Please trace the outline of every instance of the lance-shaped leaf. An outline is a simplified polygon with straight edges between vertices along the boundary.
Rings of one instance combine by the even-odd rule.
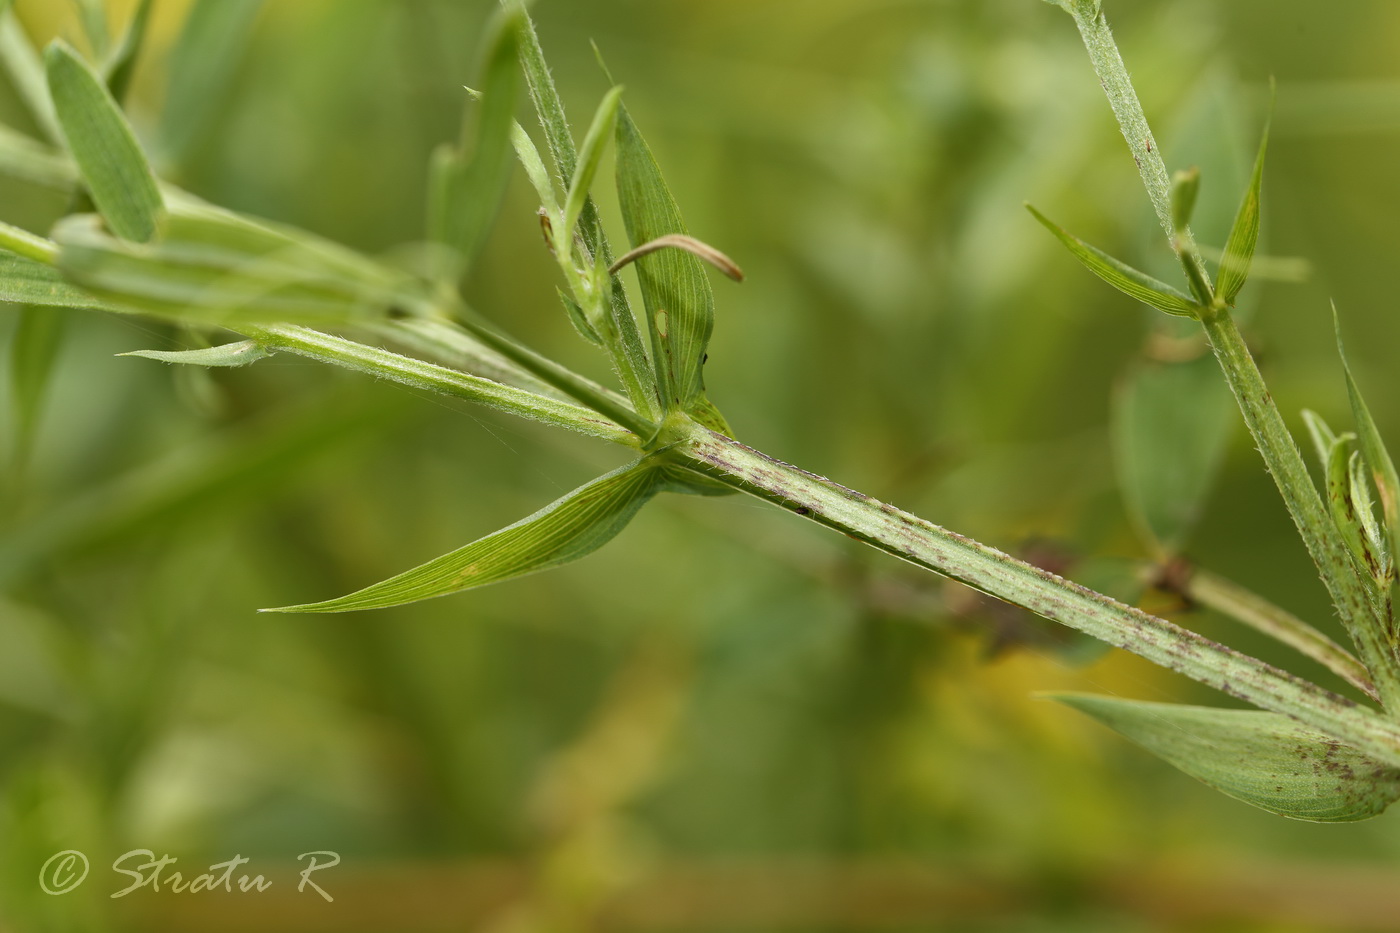
[[[1387,531],[1389,553],[1393,560],[1400,561],[1400,477],[1351,371],[1341,338],[1340,323],[1334,306],[1334,321],[1337,333],[1338,351],[1343,365],[1359,446],[1369,472],[1378,492]]]
[[[615,537],[666,481],[663,470],[652,460],[643,459],[600,477],[515,524],[411,570],[357,592],[329,601],[263,611],[325,613],[384,608],[433,598],[549,569],[585,557]]]
[[[117,355],[127,357],[137,357],[175,364],[185,364],[209,367],[240,367],[268,357],[270,353],[256,341],[246,340],[214,347],[180,351],[157,351],[151,350],[133,351]]]
[[[663,249],[637,259],[636,265],[651,335],[656,369],[664,405],[673,410],[688,411],[702,391],[701,368],[713,326],[714,299],[704,266],[696,256],[679,249]],[[631,244],[635,248],[669,234],[687,234],[680,212],[663,178],[659,166],[624,106],[619,109],[616,132],[616,171],[619,202]]]
[[[1028,203],[1027,208],[1037,220],[1055,235],[1083,265],[1100,278],[1128,296],[1166,313],[1180,316],[1195,317],[1199,310],[1197,303],[1180,291],[1119,261],[1075,236],[1050,220]]]
[[[1387,586],[1393,572],[1390,544],[1385,528],[1376,522],[1370,480],[1363,456],[1359,451],[1352,454],[1348,462],[1348,473],[1350,496],[1370,552],[1377,558],[1377,581],[1379,585]]]
[[[1266,123],[1254,165],[1250,183],[1226,242],[1217,281],[1217,295],[1228,305],[1233,305],[1248,276],[1260,229],[1260,195],[1263,169],[1267,148],[1269,127]]]
[[[1364,499],[1358,499],[1352,482],[1354,461],[1359,460],[1359,453],[1353,450],[1354,434],[1347,433],[1335,438],[1329,452],[1326,469],[1328,502],[1334,520],[1344,541],[1360,567],[1375,580],[1383,576],[1381,553],[1375,548],[1374,538],[1368,533],[1362,508],[1369,512],[1371,505],[1369,494],[1364,493]]]
[[[434,154],[429,195],[429,240],[449,246],[456,260],[440,272],[443,279],[455,282],[474,262],[497,213],[508,182],[512,158],[511,138],[519,81],[517,66],[518,11],[506,11],[494,22],[487,52],[479,103],[472,102],[471,108],[479,111],[478,120],[464,119],[463,141],[456,147],[443,147]],[[468,136],[475,121],[475,144]]]
[[[1202,513],[1236,422],[1234,400],[1211,356],[1182,361],[1143,361],[1132,367],[1115,391],[1111,426],[1117,472],[1125,500],[1137,524],[1167,556],[1178,552]]]
[[[58,265],[65,277],[108,304],[130,311],[201,324],[264,323],[344,323],[382,318],[393,308],[411,307],[423,300],[422,289],[411,277],[308,234],[211,211],[197,214],[173,214],[163,220],[159,242],[146,245],[128,243],[108,235],[90,214],[67,218],[54,229],[59,248]]]
[[[154,175],[131,128],[101,77],[61,40],[56,40],[46,51],[45,60],[49,88],[63,134],[91,196],[113,232],[124,239],[145,244],[155,236],[163,203]]]
[[[1280,714],[1131,701],[1090,695],[1062,694],[1051,697],[1087,714],[1190,775],[1236,799],[1286,817],[1317,822],[1355,821],[1377,816],[1400,796],[1400,769],[1390,768],[1323,734],[1308,729]]]
[[[1336,439],[1337,435],[1318,414],[1310,410],[1303,410],[1301,414],[1310,436],[1320,465],[1325,474],[1332,445]]]

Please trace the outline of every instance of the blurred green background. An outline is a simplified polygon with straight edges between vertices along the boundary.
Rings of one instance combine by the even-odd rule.
[[[13,377],[0,394],[0,859],[0,931],[108,930],[1273,931],[1396,929],[1400,813],[1344,827],[1291,822],[1226,799],[1034,691],[1077,689],[1148,699],[1222,703],[1202,687],[1084,643],[752,501],[665,498],[600,554],[551,574],[396,610],[330,617],[257,616],[257,608],[328,598],[385,577],[510,523],[621,460],[597,444],[282,355],[237,372],[192,373],[114,353],[187,345],[167,326],[82,312],[66,323],[24,468]],[[706,383],[742,441],[959,530],[1121,593],[1134,561],[1149,558],[1116,481],[1109,412],[1115,387],[1151,344],[1152,316],[1086,274],[1021,208],[1027,199],[1093,242],[1170,275],[1166,249],[1069,17],[1038,0],[711,0],[705,4],[540,0],[533,15],[577,129],[607,88],[588,42],[598,42],[696,235],[730,253],[749,275],[743,287],[717,281],[718,316]],[[1338,300],[1355,369],[1384,432],[1400,440],[1392,253],[1400,244],[1393,147],[1400,134],[1400,6],[1388,0],[1104,2],[1171,168],[1203,166],[1201,241],[1218,246],[1237,203],[1275,75],[1279,97],[1265,188],[1265,251],[1311,265],[1306,281],[1255,282],[1249,336],[1291,426],[1302,406],[1347,423],[1327,301]],[[460,0],[301,0],[265,3],[247,34],[223,37],[237,67],[188,123],[162,126],[169,57],[188,3],[160,0],[128,108],[164,175],[217,204],[301,226],[377,255],[422,239],[427,156],[458,133],[491,3]],[[1221,471],[1184,552],[1339,635],[1325,596],[1250,443],[1234,420]],[[476,307],[540,349],[603,378],[606,374],[563,319],[525,178],[518,175],[466,295]],[[275,881],[266,895],[110,894],[126,883],[107,866],[133,848],[172,854],[189,874],[240,853]],[[1147,606],[1336,688],[1328,673],[1225,621],[1148,592]],[[42,233],[68,205],[68,195],[4,179],[0,217]],[[94,873],[78,892],[51,898],[35,882],[44,859],[63,848],[87,852]],[[83,36],[71,3],[18,0],[34,42]],[[316,876],[336,902],[295,892],[298,854],[338,851],[343,865]],[[0,119],[25,133],[36,129],[7,86]],[[14,376],[14,314],[0,308],[4,366]],[[111,2],[114,30],[133,6]]]

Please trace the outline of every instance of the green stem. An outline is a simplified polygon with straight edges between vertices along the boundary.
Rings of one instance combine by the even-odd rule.
[[[1191,568],[1179,585],[1180,593],[1191,601],[1234,619],[1290,647],[1320,663],[1374,699],[1379,699],[1378,692],[1364,665],[1343,647],[1300,618],[1234,582],[1204,569]]]
[[[535,376],[639,436],[648,437],[655,433],[656,425],[638,414],[621,397],[599,384],[514,341],[477,319],[467,309],[459,308],[454,322],[488,347]]]
[[[53,242],[6,223],[0,222],[0,248],[12,252],[29,259],[51,265],[57,261],[58,247]]]
[[[1300,451],[1281,416],[1238,329],[1227,309],[1211,309],[1201,317],[1208,339],[1243,413],[1244,419],[1330,595],[1375,682],[1386,708],[1400,710],[1400,658],[1386,639],[1369,592],[1354,567],[1352,559],[1310,477]]]
[[[1259,707],[1289,716],[1393,765],[1400,765],[1400,725],[1310,682],[1048,572],[865,495],[772,458],[738,442],[695,426],[669,450],[672,458],[727,485],[798,514],[921,567],[949,576],[978,590],[1129,651]]]
[[[411,317],[372,325],[365,330],[404,348],[421,357],[448,367],[520,388],[535,394],[564,399],[568,397],[555,387],[535,377],[500,354],[492,350],[455,324],[432,318]]]
[[[1170,177],[1106,18],[1097,0],[1070,0],[1067,8],[1074,18],[1090,60],[1132,154],[1154,210],[1172,248],[1196,269],[1197,275],[1189,278],[1207,280],[1205,264],[1189,228],[1177,232],[1172,215]]]
[[[1201,316],[1205,331],[1255,441],[1331,597],[1373,677],[1386,707],[1400,710],[1400,655],[1382,633],[1384,628],[1364,582],[1357,576],[1345,547],[1310,478],[1300,454],[1230,314],[1217,300]],[[1184,250],[1183,260],[1204,271],[1204,262],[1188,229],[1179,236],[1173,225],[1169,175],[1098,0],[1066,0],[1066,7],[1073,15],[1092,63],[1133,156],[1152,204],[1174,250]]]
[[[421,389],[468,400],[517,415],[608,440],[636,449],[640,442],[635,434],[585,408],[422,361],[299,326],[277,325],[261,327],[241,327],[243,334],[268,348],[296,354]]]

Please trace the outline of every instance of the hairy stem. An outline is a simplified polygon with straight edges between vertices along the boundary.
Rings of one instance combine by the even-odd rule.
[[[777,460],[722,435],[695,426],[684,439],[669,449],[669,455],[692,469],[919,566],[951,577],[976,589],[1124,649],[1264,709],[1283,714],[1394,765],[1400,765],[1400,726],[1344,697],[1222,645],[853,490]]]
[[[1376,684],[1384,705],[1400,711],[1400,659],[1385,634],[1366,584],[1355,571],[1351,557],[1309,475],[1298,446],[1290,434],[1239,331],[1227,310],[1213,309],[1201,318],[1207,337],[1241,409],[1245,421],[1327,589]]]
[[[1374,699],[1379,699],[1379,694],[1366,669],[1350,652],[1305,621],[1246,588],[1217,574],[1198,568],[1191,568],[1176,585],[1182,595],[1193,602],[1218,612],[1273,638],[1320,663]]]
[[[1206,334],[1257,445],[1329,593],[1372,676],[1387,708],[1400,710],[1400,661],[1395,648],[1382,634],[1384,627],[1365,583],[1356,573],[1349,555],[1310,478],[1300,454],[1227,308],[1216,301],[1201,317]],[[1170,178],[1102,9],[1092,0],[1074,0],[1066,7],[1073,15],[1090,58],[1133,156],[1153,207],[1174,250],[1188,250],[1182,259],[1203,271],[1204,263],[1189,231],[1175,231],[1172,218]]]

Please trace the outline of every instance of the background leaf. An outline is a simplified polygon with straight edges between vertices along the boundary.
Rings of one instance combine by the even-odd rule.
[[[262,0],[196,0],[191,6],[178,38],[170,53],[165,101],[158,129],[159,150],[164,160],[177,164],[186,160],[193,146],[203,138],[215,123],[227,99],[262,5]]]
[[[1145,360],[1130,369],[1115,391],[1111,422],[1114,458],[1125,500],[1138,525],[1165,555],[1179,552],[1204,511],[1236,418],[1234,401],[1213,359],[1207,355],[1184,361]]]

